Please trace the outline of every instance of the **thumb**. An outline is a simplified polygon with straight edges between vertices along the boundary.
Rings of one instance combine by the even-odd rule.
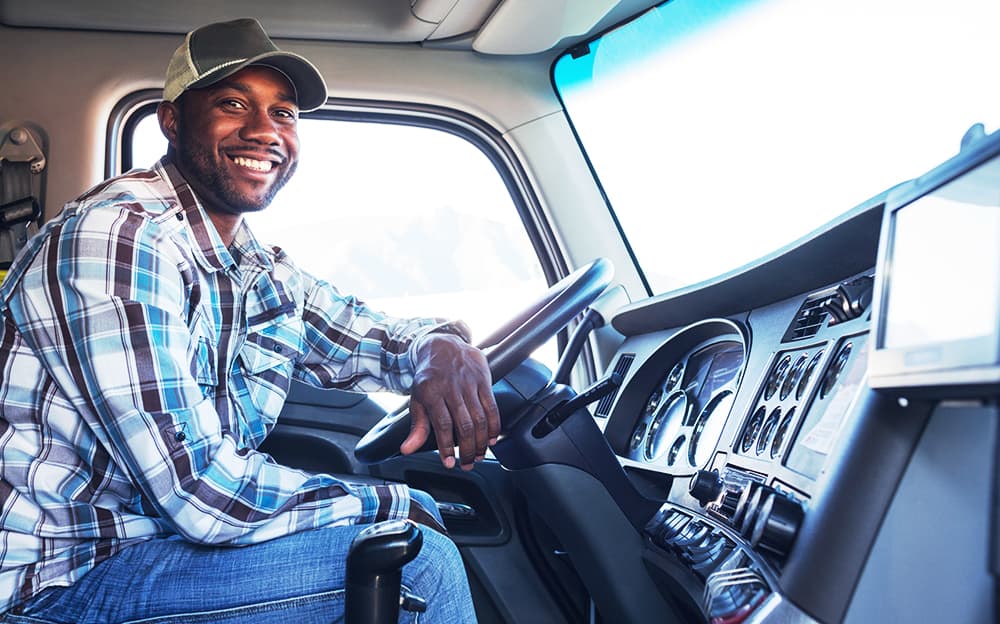
[[[409,410],[411,419],[411,429],[409,434],[405,440],[400,444],[400,452],[405,455],[411,454],[419,450],[428,439],[430,432],[430,425],[428,416],[422,406],[418,403],[411,403]]]

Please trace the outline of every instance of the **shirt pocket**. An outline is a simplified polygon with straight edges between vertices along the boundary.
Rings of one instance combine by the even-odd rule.
[[[296,317],[252,328],[239,354],[243,377],[249,396],[266,431],[270,430],[279,415],[289,388],[295,365],[303,354],[303,322]]]
[[[302,354],[303,338],[303,325],[300,319],[293,318],[288,320],[250,329],[240,356],[245,372],[251,375],[258,375],[277,367],[284,367],[297,361]]]

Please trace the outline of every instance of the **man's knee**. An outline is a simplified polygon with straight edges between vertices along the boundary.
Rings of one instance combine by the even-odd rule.
[[[404,583],[407,576],[415,583],[428,583],[432,585],[442,584],[446,585],[458,582],[463,583],[467,582],[463,561],[457,547],[451,538],[423,525],[418,525],[422,533],[423,544],[418,557],[404,568]]]

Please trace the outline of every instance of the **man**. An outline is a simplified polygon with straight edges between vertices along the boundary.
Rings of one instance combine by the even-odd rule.
[[[322,106],[328,94],[319,72],[304,58],[277,49],[254,19],[209,25],[191,32],[171,59],[158,119],[169,144],[168,154],[149,171],[134,171],[96,187],[68,206],[33,239],[12,267],[0,293],[3,321],[0,351],[0,609],[7,621],[100,622],[152,621],[259,622],[330,622],[343,612],[344,560],[350,542],[367,522],[405,517],[443,531],[432,500],[401,485],[354,488],[326,474],[308,474],[279,465],[256,449],[273,426],[293,377],[317,386],[410,391],[414,427],[400,450],[413,453],[434,429],[445,467],[460,465],[470,469],[500,432],[485,357],[468,343],[464,326],[427,319],[395,319],[377,313],[298,269],[280,249],[259,246],[241,215],[264,208],[297,167],[297,113]],[[425,527],[422,555],[404,569],[403,585],[430,603],[422,622],[475,621],[467,583],[455,546],[441,533]]]

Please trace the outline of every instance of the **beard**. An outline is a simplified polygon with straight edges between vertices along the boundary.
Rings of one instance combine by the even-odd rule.
[[[182,123],[178,129],[177,164],[181,167],[189,183],[203,202],[208,201],[214,207],[230,214],[238,214],[261,211],[269,205],[278,191],[287,183],[296,170],[297,162],[291,162],[285,171],[260,193],[254,194],[240,193],[233,181],[215,161],[216,157],[223,158],[199,141],[189,130],[189,124]]]

